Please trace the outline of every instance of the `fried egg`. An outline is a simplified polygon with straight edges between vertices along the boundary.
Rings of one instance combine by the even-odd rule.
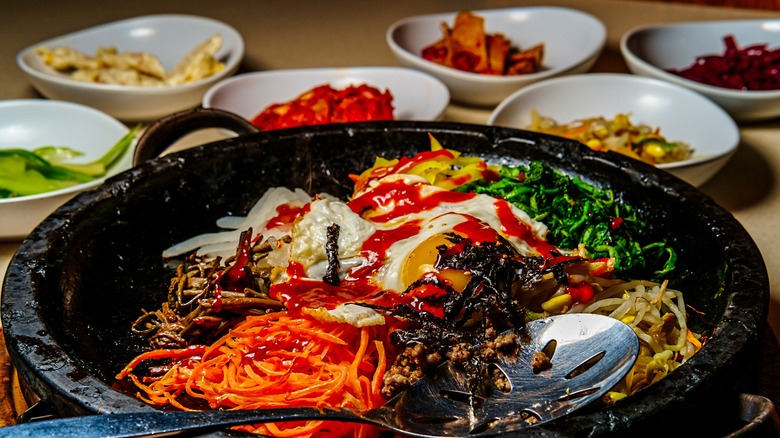
[[[522,255],[538,255],[539,251],[532,243],[536,241],[544,241],[547,227],[510,204],[487,195],[452,192],[429,184],[422,178],[411,175],[390,175],[372,183],[370,188],[346,203],[335,200],[316,200],[310,204],[310,208],[295,224],[292,231],[292,248],[290,259],[302,268],[308,278],[321,280],[327,268],[327,229],[332,223],[339,226],[338,251],[340,277],[347,282],[363,280],[366,275],[378,289],[402,292],[413,282],[432,270],[440,245],[452,245],[446,235],[453,233],[475,241],[495,241],[500,236],[511,242]]]

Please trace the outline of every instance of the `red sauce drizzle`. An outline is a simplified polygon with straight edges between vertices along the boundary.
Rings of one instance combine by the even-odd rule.
[[[418,222],[412,221],[404,224],[396,228],[387,230],[377,230],[364,244],[362,248],[362,255],[368,260],[367,264],[356,268],[351,271],[347,279],[349,281],[357,281],[370,277],[379,270],[383,264],[386,257],[386,252],[393,243],[410,237],[419,233],[420,227]]]
[[[286,271],[289,277],[289,281],[272,285],[269,294],[285,303],[292,314],[300,313],[301,308],[320,308],[333,309],[341,304],[352,302],[360,302],[377,293],[381,288],[370,280],[382,266],[386,257],[387,250],[393,243],[410,237],[419,233],[419,225],[415,222],[410,222],[396,228],[388,230],[377,230],[364,244],[361,251],[363,256],[367,259],[367,263],[352,270],[344,280],[337,286],[329,285],[319,280],[307,278],[304,268],[300,263],[291,262]]]
[[[434,284],[425,284],[410,291],[404,295],[391,291],[381,291],[365,299],[364,303],[390,308],[403,303],[418,312],[428,312],[439,318],[444,317],[444,307],[441,300],[446,296],[447,292],[443,289]]]
[[[463,174],[455,176],[446,179],[443,183],[449,184],[453,187],[458,187],[472,181],[472,175],[468,174]]]
[[[298,262],[291,261],[287,267],[286,272],[291,279],[305,278],[306,276],[305,270],[302,264]]]
[[[498,172],[495,171],[487,168],[485,168],[482,172],[482,177],[488,181],[493,182],[497,181],[501,178]]]
[[[212,308],[217,312],[221,311],[222,305],[222,291],[225,290],[229,291],[240,292],[247,288],[255,287],[254,281],[251,269],[248,265],[251,260],[252,235],[251,230],[241,234],[241,238],[233,264],[226,269],[215,274],[215,278],[214,297],[212,303]]]
[[[545,266],[549,268],[554,266],[565,262],[586,260],[580,256],[568,256],[558,255],[545,262]]]
[[[271,293],[284,302],[290,314],[300,316],[301,310],[305,308],[323,308],[331,310],[344,303],[363,301],[363,298],[376,292],[379,288],[369,282],[343,282],[338,286],[329,285],[319,280],[296,278],[292,278],[287,282],[271,286]]]
[[[224,273],[227,271],[222,271],[215,274],[214,291],[214,295],[211,305],[215,312],[221,311],[222,307],[222,294],[223,288],[222,284],[224,277]]]
[[[501,223],[502,230],[506,235],[518,237],[526,242],[543,256],[548,258],[553,257],[552,252],[556,248],[547,242],[536,238],[528,225],[524,223],[512,213],[510,206],[506,201],[500,200],[496,200],[495,205],[496,213]]]
[[[469,220],[456,225],[453,227],[453,231],[467,238],[472,242],[476,243],[483,242],[494,242],[498,240],[498,233],[489,224],[468,216]]]
[[[284,225],[292,224],[297,217],[304,213],[304,207],[296,207],[289,204],[281,204],[276,209],[277,215],[270,219],[266,226],[267,229],[272,229]],[[310,209],[309,204],[306,204],[306,210]]]
[[[395,204],[391,211],[382,215],[372,216],[369,220],[380,223],[386,222],[399,217],[415,214],[432,209],[443,203],[460,203],[474,198],[477,194],[471,193],[462,193],[442,190],[423,197],[420,189],[426,185],[419,183],[410,185],[401,180],[382,184],[374,189],[348,202],[349,207],[356,213],[360,214],[368,210],[373,210]]]

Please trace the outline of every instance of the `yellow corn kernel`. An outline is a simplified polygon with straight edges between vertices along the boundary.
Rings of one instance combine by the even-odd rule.
[[[628,116],[625,114],[617,114],[614,119],[613,122],[613,126],[616,131],[630,127],[630,122]]]
[[[648,145],[644,147],[644,152],[649,155],[656,158],[661,158],[665,155],[665,151],[663,147],[657,144],[653,143]]]
[[[626,397],[627,397],[627,395],[623,393],[615,391],[610,391],[605,395],[604,400],[607,405],[613,405],[620,400]]]
[[[541,305],[542,309],[547,312],[551,314],[557,314],[562,312],[571,305],[571,296],[568,294],[562,294],[553,297],[548,300]]]
[[[607,126],[606,126],[602,124],[598,124],[593,130],[593,134],[598,137],[601,138],[605,138],[610,135],[610,131]]]
[[[600,150],[602,148],[602,144],[601,140],[597,139],[593,138],[595,139],[589,139],[585,144],[592,149],[596,150]]]

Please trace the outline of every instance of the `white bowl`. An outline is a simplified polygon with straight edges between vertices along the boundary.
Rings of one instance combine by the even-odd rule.
[[[109,23],[37,43],[21,51],[17,57],[18,66],[28,75],[34,87],[45,97],[75,102],[95,107],[119,119],[129,121],[149,120],[198,105],[207,89],[216,82],[234,73],[238,67],[244,52],[244,43],[240,34],[233,28],[223,23],[212,19],[186,15],[150,15]],[[114,85],[82,82],[71,79],[44,64],[34,50],[41,45],[50,48],[62,46],[82,51],[89,55],[94,55],[100,46],[114,46],[120,51],[143,51],[156,55],[167,71],[178,64],[194,47],[214,34],[221,34],[224,43],[215,57],[225,63],[225,69],[200,81],[180,85],[153,87]]]
[[[688,160],[661,164],[657,167],[665,170],[695,186],[701,185],[713,176],[727,162],[738,146],[740,139],[738,127],[731,117],[721,108],[699,94],[673,84],[655,79],[625,74],[587,74],[552,79],[529,86],[513,94],[498,105],[489,118],[488,124],[525,129],[531,124],[531,111],[535,110],[541,115],[551,117],[560,123],[567,123],[578,119],[600,116],[611,118],[620,113],[629,114],[634,124],[646,124],[660,129],[660,134],[672,141],[683,141],[694,149],[694,155]]]
[[[434,77],[414,70],[396,67],[355,67],[353,68],[334,68],[283,70],[241,74],[218,83],[207,91],[203,99],[203,107],[227,110],[250,120],[271,104],[289,102],[317,85],[329,84],[338,90],[352,85],[367,84],[383,91],[388,90],[393,95],[394,114],[395,120],[435,120],[439,119],[449,103],[449,93],[445,85]]]
[[[761,120],[780,116],[780,90],[764,91],[741,91],[708,85],[683,78],[665,70],[686,68],[692,64],[697,57],[704,55],[723,55],[724,49],[723,38],[729,34],[734,36],[739,47],[765,43],[772,49],[780,47],[780,19],[717,21],[651,25],[634,28],[622,36],[620,44],[621,51],[630,71],[636,74],[660,79],[689,88],[709,98],[725,109],[737,121]]]
[[[84,153],[76,162],[89,162],[99,158],[129,131],[127,127],[112,117],[98,110],[79,104],[61,101],[38,99],[0,101],[0,149],[16,148],[31,149],[46,145],[68,146]],[[63,203],[81,191],[98,186],[105,178],[100,179],[63,189],[40,194],[13,198],[0,199],[0,240],[21,240],[42,220]],[[107,178],[130,168],[133,154],[132,146],[108,172]]]
[[[488,106],[496,104],[513,92],[529,84],[556,76],[586,72],[592,67],[603,48],[606,41],[606,29],[602,22],[589,14],[573,9],[558,7],[521,7],[517,8],[471,11],[485,19],[485,33],[501,33],[511,41],[513,47],[527,48],[540,43],[544,44],[543,70],[532,74],[509,76],[495,76],[462,71],[425,60],[420,56],[423,48],[438,41],[442,36],[440,26],[443,21],[452,26],[457,13],[449,13],[419,16],[403,19],[391,25],[386,34],[387,43],[401,64],[427,72],[442,80],[449,88],[453,100],[469,104]]]

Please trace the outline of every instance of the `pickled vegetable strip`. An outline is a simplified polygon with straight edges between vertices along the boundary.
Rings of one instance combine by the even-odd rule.
[[[139,128],[137,127],[126,134],[101,157],[93,162],[81,164],[67,162],[72,158],[82,154],[68,147],[43,146],[32,151],[19,148],[13,148],[0,150],[0,198],[6,198],[33,195],[61,189],[91,181],[106,175],[109,168],[114,165],[132,144],[135,134]]]

